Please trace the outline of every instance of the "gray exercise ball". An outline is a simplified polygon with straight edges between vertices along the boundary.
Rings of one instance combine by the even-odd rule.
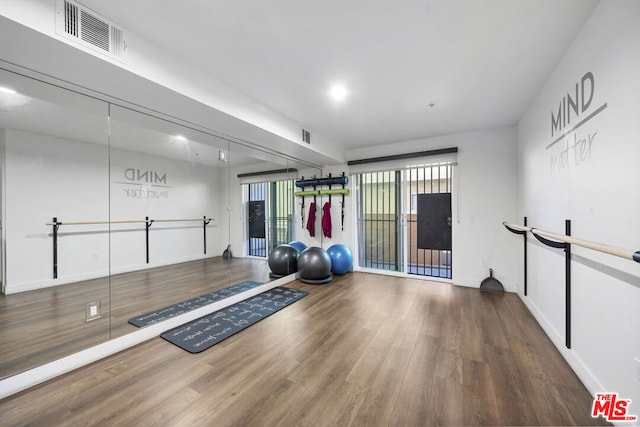
[[[296,248],[287,244],[283,244],[273,249],[269,255],[268,260],[268,264],[274,276],[283,276],[297,272],[297,264],[298,252]]]
[[[319,247],[309,247],[302,252],[298,257],[298,269],[301,279],[314,280],[322,280],[331,276],[331,260],[327,252],[323,249]]]

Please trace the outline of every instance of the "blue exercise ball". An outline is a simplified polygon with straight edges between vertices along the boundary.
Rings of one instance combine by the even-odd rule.
[[[299,241],[292,241],[288,243],[291,247],[292,246],[297,249],[298,253],[302,253],[307,247],[305,244]]]
[[[285,244],[278,246],[271,251],[268,258],[268,264],[274,276],[283,276],[297,272],[297,265],[298,253],[297,249],[292,246]]]
[[[332,265],[331,270],[333,274],[342,275],[351,270],[353,263],[353,255],[348,247],[342,244],[335,244],[328,248],[327,252],[331,260]]]
[[[319,281],[327,279],[331,277],[331,259],[325,250],[319,247],[309,247],[302,252],[298,257],[298,272],[299,270],[301,280]]]

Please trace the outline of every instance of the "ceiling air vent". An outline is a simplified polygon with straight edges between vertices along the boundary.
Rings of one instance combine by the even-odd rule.
[[[124,30],[110,22],[95,12],[76,2],[68,0],[56,0],[56,7],[57,32],[68,38],[73,40],[82,45],[98,51],[111,57],[123,61],[126,48],[126,43]]]
[[[302,129],[302,141],[307,143],[310,144],[311,144],[311,133],[308,131],[304,129]]]

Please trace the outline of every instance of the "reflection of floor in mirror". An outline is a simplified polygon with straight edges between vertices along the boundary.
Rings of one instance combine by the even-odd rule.
[[[591,418],[592,398],[516,294],[498,294],[422,280],[351,272],[325,285],[307,285],[295,280],[285,286],[310,292],[307,296],[203,352],[194,355],[158,337],[19,394],[0,401],[1,425],[92,425],[127,426],[150,425],[280,426],[309,425],[343,426],[430,425],[603,425],[605,420]]]
[[[110,278],[97,279],[10,295],[0,295],[0,379],[138,329],[127,322],[132,317],[248,280],[266,282],[270,280],[268,266],[265,260],[233,258],[225,261],[220,257],[206,259],[115,275]],[[98,302],[101,316],[91,321],[86,322],[86,304]]]

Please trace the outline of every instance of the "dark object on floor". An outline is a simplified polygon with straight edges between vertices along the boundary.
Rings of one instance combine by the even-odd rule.
[[[162,338],[192,353],[199,353],[289,305],[307,295],[306,291],[281,287],[277,287],[270,290],[181,326],[161,334]]]
[[[500,281],[499,281],[493,277],[493,270],[491,269],[489,270],[490,276],[486,278],[481,282],[480,289],[481,291],[498,292],[504,292],[504,288]]]
[[[232,258],[232,253],[230,249],[231,245],[228,245],[226,249],[224,250],[222,256],[224,260]]]
[[[251,281],[247,281],[239,284],[216,291],[185,301],[152,311],[136,317],[129,319],[128,323],[138,327],[147,326],[190,311],[211,303],[224,299],[262,284],[261,282]]]

